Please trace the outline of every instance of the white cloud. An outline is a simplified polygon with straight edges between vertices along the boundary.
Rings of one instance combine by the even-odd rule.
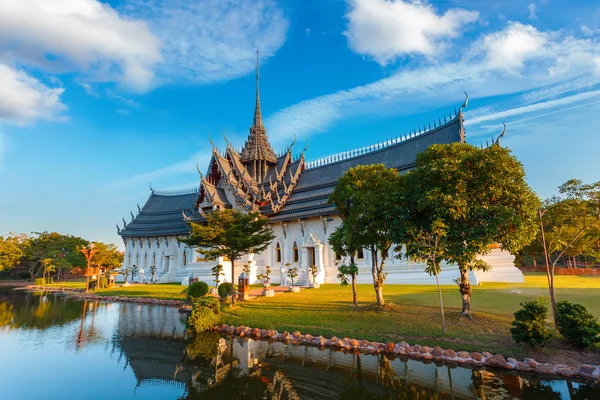
[[[348,23],[348,28],[345,34],[352,50],[360,54],[371,56],[379,63],[384,65],[405,54],[420,54],[432,57],[442,47],[444,40],[457,37],[461,32],[464,25],[476,21],[479,16],[478,12],[459,9],[450,9],[442,15],[438,15],[432,6],[421,1],[383,0],[348,0],[350,9],[346,16]]]
[[[61,114],[66,110],[66,106],[61,102],[61,96],[64,92],[64,88],[50,88],[38,80],[26,74],[24,71],[15,69],[0,63],[0,121],[8,122],[19,125],[24,125],[37,120],[56,120],[61,118]]]
[[[128,6],[123,11],[130,15],[143,18],[164,43],[163,53],[165,61],[157,69],[163,80],[180,81],[211,82],[232,79],[246,74],[254,70],[256,54],[255,50],[260,49],[262,59],[271,56],[284,44],[287,29],[289,24],[282,11],[273,0],[206,0],[199,2],[184,0],[128,0]]]
[[[145,92],[153,86],[154,67],[161,59],[160,40],[152,34],[144,22],[130,18],[124,18],[108,5],[95,0],[66,1],[48,0],[33,0],[29,1],[0,1],[0,45],[3,49],[2,57],[55,72],[79,72],[96,81],[116,81],[128,89],[137,92]]]
[[[596,97],[600,96],[600,89],[586,92],[553,100],[532,104],[492,113],[487,113],[484,115],[468,119],[468,123],[473,125],[489,121],[498,120],[521,115],[568,105],[592,99]],[[475,109],[473,113],[478,112]]]
[[[538,18],[536,14],[536,8],[537,8],[535,3],[531,3],[528,7],[529,12],[528,19],[533,20],[537,19]]]
[[[526,60],[536,57],[536,52],[540,50],[547,43],[548,39],[547,35],[538,31],[534,27],[516,22],[511,22],[505,30],[484,36],[482,46],[487,54],[487,59],[490,66],[494,68],[505,69],[517,69],[521,68]]]
[[[172,176],[193,173],[196,171],[196,163],[200,166],[201,170],[207,167],[212,154],[210,150],[196,153],[187,160],[163,167],[159,168],[155,170],[134,175],[128,178],[115,182],[108,186],[110,188],[121,188],[139,185],[147,185],[152,182],[156,182]]]
[[[583,89],[600,81],[600,41],[592,38],[576,38],[565,32],[540,32],[530,26],[509,22],[503,30],[486,34],[462,51],[463,58],[457,61],[437,61],[428,66],[414,63],[391,76],[365,85],[310,99],[280,110],[267,118],[266,125],[275,141],[284,141],[295,135],[301,138],[325,130],[341,119],[367,115],[406,115],[419,109],[460,104],[463,90],[478,98],[521,93],[527,93],[518,99],[518,104],[511,104],[510,108],[520,107],[550,97]],[[499,111],[496,103],[488,112]]]

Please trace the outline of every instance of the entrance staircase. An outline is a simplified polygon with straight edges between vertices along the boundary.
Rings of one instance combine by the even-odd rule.
[[[303,268],[298,270],[298,275],[294,280],[295,286],[307,287],[309,285],[309,281],[308,272],[306,269]]]

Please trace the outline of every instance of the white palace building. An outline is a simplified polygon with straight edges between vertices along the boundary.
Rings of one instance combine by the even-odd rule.
[[[433,144],[465,142],[462,107],[449,116],[444,116],[427,129],[412,132],[392,140],[308,162],[305,158],[306,148],[295,158],[293,142],[284,152],[276,154],[270,145],[262,118],[260,104],[258,71],[257,67],[256,102],[253,122],[242,150],[238,153],[228,142],[226,150],[218,150],[213,143],[212,156],[206,174],[200,173],[199,189],[182,192],[163,192],[153,189],[144,206],[138,208],[138,213],[122,228],[116,227],[125,244],[124,266],[136,265],[148,274],[149,266],[156,265],[158,281],[188,283],[191,276],[212,284],[211,268],[218,263],[224,265],[225,281],[231,281],[230,263],[226,259],[207,260],[198,252],[177,240],[189,234],[188,221],[201,220],[199,209],[205,212],[234,208],[245,211],[259,211],[269,219],[276,238],[265,252],[259,254],[251,254],[236,263],[240,275],[243,264],[252,261],[250,282],[254,282],[267,265],[272,266],[272,283],[285,282],[286,264],[299,268],[298,285],[308,285],[308,266],[315,264],[318,269],[317,283],[336,283],[338,258],[328,242],[328,237],[341,222],[334,206],[328,203],[328,199],[340,177],[350,168],[358,165],[379,164],[405,171],[414,167],[417,154]],[[490,272],[471,272],[471,282],[524,282],[523,274],[513,264],[514,256],[497,248],[483,258],[494,267]],[[387,283],[402,284],[434,284],[436,279],[424,272],[424,265],[410,261],[392,252],[386,263]],[[371,283],[370,254],[366,249],[357,254],[356,261],[359,266],[358,283]],[[458,267],[451,265],[443,266],[440,277],[441,284],[452,284],[459,275]]]

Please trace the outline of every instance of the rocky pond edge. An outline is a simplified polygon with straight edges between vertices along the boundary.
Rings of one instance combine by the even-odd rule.
[[[383,354],[409,358],[422,361],[434,361],[470,367],[484,367],[497,368],[522,372],[532,372],[545,375],[553,375],[565,378],[580,378],[598,382],[600,378],[600,366],[584,364],[577,367],[561,364],[540,363],[532,358],[526,358],[522,361],[511,358],[505,359],[501,354],[492,354],[488,352],[476,352],[456,351],[452,349],[444,349],[438,346],[433,347],[417,345],[409,345],[405,340],[397,343],[391,342],[385,343],[345,338],[314,336],[307,334],[303,335],[298,331],[291,333],[285,331],[281,333],[275,330],[270,330],[240,326],[231,326],[223,323],[215,328],[218,333],[256,339],[264,339],[302,345],[309,345],[321,348],[332,348],[344,351],[374,355]]]
[[[579,378],[600,382],[600,366],[587,364],[576,366],[538,362],[532,358],[526,358],[522,361],[513,358],[487,352],[476,352],[456,351],[452,349],[444,349],[439,346],[432,347],[417,345],[409,345],[405,340],[397,343],[391,342],[386,343],[346,338],[315,336],[308,334],[302,334],[298,331],[291,333],[285,331],[281,333],[272,329],[264,329],[222,324],[213,329],[221,334],[234,335],[242,338],[263,339],[288,343],[306,345],[322,348],[332,348],[343,351],[375,355],[382,354],[398,356],[423,361],[434,361],[468,367],[487,367],[524,372],[531,372],[546,375],[552,375],[565,378]],[[162,300],[154,298],[115,296],[104,296],[83,293],[72,290],[63,290],[69,293],[71,298],[79,300],[94,300],[106,302],[116,302],[179,307],[185,305],[186,301],[176,300]],[[29,290],[48,290],[48,288],[29,286]]]

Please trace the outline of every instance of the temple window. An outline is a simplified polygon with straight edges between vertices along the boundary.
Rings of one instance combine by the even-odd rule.
[[[358,250],[356,254],[356,258],[359,259],[364,259],[364,252],[362,248]]]
[[[157,254],[153,253],[152,261],[152,265],[155,266],[156,266],[156,255]]]
[[[145,252],[144,257],[144,261],[143,266],[146,267],[147,267],[147,255]]]
[[[183,254],[183,266],[187,266],[187,249],[184,249]]]
[[[279,242],[278,242],[276,246],[276,262],[281,262],[282,260],[281,248]]]
[[[299,250],[296,242],[294,242],[293,245],[293,262],[298,262],[299,258]]]

